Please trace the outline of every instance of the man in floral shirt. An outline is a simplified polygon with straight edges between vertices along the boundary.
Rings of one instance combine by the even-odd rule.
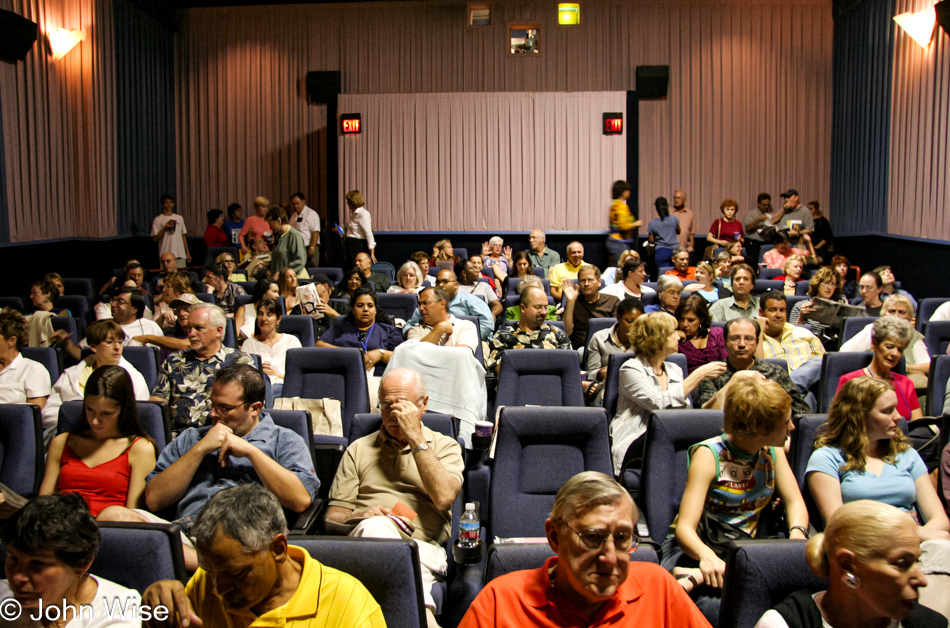
[[[215,373],[220,368],[233,364],[253,364],[251,357],[247,354],[222,346],[222,341],[226,319],[224,311],[218,306],[204,303],[194,307],[189,316],[191,327],[188,336],[191,349],[172,353],[161,366],[158,380],[152,391],[151,401],[163,401],[169,404],[174,432],[178,432],[186,428],[207,425],[210,408],[210,395]]]
[[[527,348],[544,349],[571,349],[571,342],[563,330],[545,323],[548,309],[547,294],[539,287],[530,287],[523,291],[519,299],[520,317],[519,327],[513,329],[506,325],[496,332],[491,341],[491,351],[486,366],[488,370],[494,369],[496,374],[499,372],[502,358],[506,350]]]

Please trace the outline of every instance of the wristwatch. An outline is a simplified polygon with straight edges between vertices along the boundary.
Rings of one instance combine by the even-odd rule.
[[[427,450],[429,449],[429,445],[427,442],[423,442],[411,450],[413,455],[421,451]]]

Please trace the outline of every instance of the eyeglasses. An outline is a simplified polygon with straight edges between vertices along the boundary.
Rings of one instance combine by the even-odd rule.
[[[239,408],[248,405],[248,402],[244,402],[244,403],[233,406],[228,406],[216,403],[212,403],[211,408],[215,413],[216,415],[221,416],[227,415]]]
[[[564,525],[578,536],[582,544],[590,551],[600,551],[604,546],[608,538],[612,538],[616,551],[626,552],[636,548],[639,544],[640,540],[636,534],[624,531],[620,531],[609,533],[602,531],[595,531],[579,532],[564,521]]]

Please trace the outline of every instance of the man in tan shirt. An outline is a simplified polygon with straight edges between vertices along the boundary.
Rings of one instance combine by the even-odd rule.
[[[686,193],[682,190],[676,190],[673,196],[673,210],[672,215],[679,219],[680,231],[677,235],[680,246],[686,248],[691,254],[694,250],[695,218],[693,212],[686,205]]]
[[[447,568],[445,551],[441,546],[451,535],[451,508],[462,486],[463,460],[461,446],[451,437],[431,431],[420,422],[429,402],[426,387],[421,375],[409,369],[396,368],[383,375],[379,390],[383,429],[352,442],[344,454],[331,487],[326,521],[330,524],[358,523],[349,535],[390,538],[412,538],[417,540],[422,566],[425,603],[430,627],[436,625],[434,614],[435,605],[430,590]]]

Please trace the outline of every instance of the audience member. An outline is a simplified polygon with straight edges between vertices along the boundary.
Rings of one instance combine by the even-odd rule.
[[[421,275],[424,281],[428,277],[430,266],[428,253],[427,255],[425,251],[415,251],[409,258],[409,261],[415,262],[419,267],[423,275]]]
[[[872,272],[876,273],[881,277],[883,288],[880,297],[883,300],[892,295],[900,295],[905,297],[911,301],[916,310],[917,302],[910,293],[904,290],[896,288],[895,284],[896,280],[891,267],[887,265],[883,265],[875,268]]]
[[[784,281],[783,292],[786,296],[795,296],[797,293],[797,283],[803,280],[803,275],[805,262],[805,258],[799,255],[792,255],[787,258],[783,266],[783,275],[775,277],[775,280]]]
[[[584,262],[584,247],[580,242],[574,241],[569,244],[567,248],[567,260],[552,267],[549,272],[549,279],[551,290],[551,295],[557,303],[562,299],[562,281],[569,279],[576,279],[577,273]]]
[[[360,438],[349,446],[344,454],[332,483],[326,521],[346,530],[348,520],[361,520],[348,534],[358,537],[411,538],[416,539],[423,576],[423,592],[429,625],[435,625],[432,586],[447,573],[447,557],[441,544],[450,540],[453,504],[462,487],[464,465],[461,448],[453,437],[434,432],[423,425],[421,420],[426,411],[428,398],[425,382],[419,374],[407,369],[394,369],[383,375],[378,392],[383,425],[379,431]]]
[[[192,260],[185,236],[188,232],[183,217],[174,212],[175,200],[171,195],[165,194],[161,198],[162,213],[154,219],[152,223],[151,236],[153,241],[159,243],[159,255],[170,251],[175,257],[179,266],[183,267]]]
[[[229,234],[225,231],[224,226],[225,219],[224,214],[221,209],[213,209],[207,212],[207,217],[208,225],[202,239],[207,247],[222,247],[229,246],[230,242]]]
[[[622,280],[622,269],[625,262],[632,258],[640,258],[639,254],[636,250],[630,249],[625,249],[613,265],[609,264],[602,272],[602,279],[606,288]],[[610,260],[613,260],[613,256],[611,256]]]
[[[239,268],[245,273],[249,280],[258,280],[268,277],[268,271],[271,266],[271,256],[264,238],[260,236],[248,237],[248,243],[249,249],[244,254],[244,261],[240,264]]]
[[[510,287],[515,280],[519,280],[533,274],[529,253],[525,251],[519,251],[512,256],[512,264],[511,271],[508,275],[504,283],[503,294],[507,295],[510,291]]]
[[[209,499],[193,526],[198,561],[201,566],[186,585],[176,580],[157,581],[144,592],[143,603],[153,608],[164,607],[191,625],[200,623],[205,626],[285,625],[290,626],[332,626],[336,628],[385,628],[385,621],[380,607],[361,583],[350,575],[322,564],[310,556],[305,549],[288,544],[287,523],[279,501],[266,489],[255,482],[222,490]]]
[[[715,220],[712,224],[706,239],[708,244],[713,244],[724,247],[728,244],[734,241],[743,242],[745,235],[742,223],[737,219],[738,209],[738,203],[731,199],[725,199],[720,206],[722,217]]]
[[[26,346],[27,332],[27,323],[23,315],[15,310],[7,309],[0,313],[0,403],[31,403],[43,408],[51,391],[50,374],[42,365],[21,355],[20,350]]]
[[[377,376],[382,373],[392,356],[392,352],[403,340],[403,336],[383,310],[378,307],[376,293],[365,285],[356,291],[351,300],[349,313],[325,332],[316,343],[316,347],[328,347],[333,348],[348,347],[362,349],[364,365],[367,371],[375,367]]]
[[[265,217],[270,207],[270,202],[266,197],[257,196],[252,204],[255,211],[255,215],[251,215],[245,220],[243,225],[239,234],[239,243],[243,252],[247,254],[249,250],[251,240],[258,238],[264,239],[264,234],[270,230],[268,223]],[[265,242],[264,244],[264,251],[268,250]]]
[[[814,232],[811,237],[814,245],[816,259],[815,264],[827,264],[831,258],[834,251],[834,236],[829,220],[822,215],[818,201],[810,201],[807,206],[813,218],[814,228]]]
[[[484,341],[489,341],[494,330],[494,318],[488,305],[480,298],[459,290],[459,283],[455,273],[451,270],[441,270],[436,277],[435,285],[442,288],[449,298],[448,307],[450,313],[456,315],[476,316],[479,321],[479,330],[480,338]],[[420,323],[421,317],[420,311],[417,309],[405,326],[406,330]]]
[[[49,272],[44,275],[42,279],[52,284],[54,289],[53,294],[54,298],[58,296],[63,296],[65,293],[65,288],[63,282],[63,278],[59,273],[53,272]]]
[[[291,225],[300,232],[304,239],[307,253],[306,266],[319,267],[321,227],[319,214],[307,205],[303,193],[298,191],[291,196],[290,203],[293,210],[290,220]]]
[[[447,239],[443,239],[438,241],[434,244],[432,260],[430,264],[431,266],[435,266],[437,262],[451,262],[453,265],[458,262],[460,258],[454,254],[454,249],[451,240]]]
[[[747,264],[739,264],[732,271],[731,289],[733,294],[731,297],[721,298],[710,306],[710,313],[714,321],[724,322],[737,318],[755,319],[759,311],[759,298],[752,296],[751,292],[756,280],[756,274],[752,267]]]
[[[780,366],[755,358],[761,332],[757,321],[738,317],[725,324],[724,331],[727,355],[725,372],[717,377],[703,380],[698,387],[697,404],[705,409],[722,409],[726,387],[737,372],[749,372],[757,374],[757,381],[769,380],[777,383],[792,399],[793,414],[797,416],[808,414],[811,410],[786,370]]]
[[[545,322],[548,311],[547,295],[537,286],[529,286],[521,292],[519,300],[520,316],[518,327],[513,328],[505,323],[493,336],[490,343],[491,351],[486,362],[486,370],[499,373],[503,356],[506,351],[525,348],[540,349],[571,349],[571,341],[561,329],[549,325]]]
[[[814,221],[810,210],[800,204],[798,190],[790,189],[780,195],[783,200],[782,207],[773,215],[772,222],[780,231],[786,232],[790,239],[800,246],[803,240],[814,231]],[[808,240],[810,249],[810,240]]]
[[[2,537],[6,553],[5,580],[0,580],[0,607],[4,608],[4,623],[11,628],[49,626],[90,627],[106,626],[139,627],[140,593],[91,574],[90,569],[100,547],[99,529],[80,496],[74,494],[41,496],[31,500],[3,526]],[[58,615],[60,620],[46,619]],[[32,617],[43,617],[34,622]]]
[[[356,255],[356,265],[360,270],[366,281],[373,285],[376,292],[385,293],[390,285],[390,282],[386,275],[372,270],[371,265],[376,262],[365,252],[361,252]]]
[[[504,242],[502,238],[498,236],[494,236],[487,242],[483,243],[482,249],[483,265],[484,269],[490,268],[494,269],[496,279],[503,281],[511,269],[512,264],[512,250],[510,246],[503,248]]]
[[[715,361],[724,361],[727,355],[723,331],[721,327],[711,327],[711,319],[705,299],[697,295],[692,295],[681,301],[675,313],[680,339],[678,351],[686,356],[688,369],[691,371],[704,364]]]
[[[84,400],[84,419],[70,430],[53,438],[46,459],[45,473],[39,490],[40,495],[75,492],[82,495],[93,517],[109,506],[140,507],[144,505],[145,477],[153,470],[156,460],[154,443],[138,422],[136,400],[142,400],[129,371],[125,367],[103,363],[89,375],[78,398]]]
[[[829,411],[827,429],[818,435],[806,471],[806,481],[822,519],[827,522],[844,503],[869,498],[886,503],[903,511],[910,520],[921,523],[916,527],[921,540],[921,566],[929,581],[927,586],[921,589],[921,603],[946,614],[950,609],[950,576],[946,569],[950,548],[950,522],[928,474],[926,465],[900,429],[898,421],[901,417],[899,397],[891,383],[875,377],[858,377],[845,383],[839,390]]]
[[[86,342],[93,353],[76,364],[64,370],[53,386],[42,413],[44,429],[49,430],[56,427],[60,407],[64,402],[82,399],[87,381],[99,367],[110,365],[118,366],[126,370],[131,379],[135,400],[149,401],[149,390],[144,378],[138,370],[122,356],[125,337],[125,332],[114,320],[106,319],[92,322],[86,330]]]
[[[439,287],[424,288],[419,294],[419,310],[422,322],[407,331],[406,336],[408,340],[415,339],[440,346],[466,346],[474,353],[480,341],[477,328],[470,321],[459,319],[450,313],[448,309],[449,297],[443,288]]]
[[[771,290],[760,296],[760,313],[764,320],[759,321],[762,328],[762,338],[759,345],[762,357],[785,359],[789,370],[790,376],[813,411],[817,411],[817,401],[810,391],[820,378],[822,361],[825,350],[820,340],[812,332],[802,327],[787,323],[787,301],[785,295],[775,290]]]
[[[763,244],[772,241],[772,235],[776,230],[772,223],[772,206],[771,197],[768,193],[764,192],[757,195],[757,206],[747,211],[742,220],[746,234],[745,244],[749,254],[749,259],[757,262],[760,258],[760,251]]]
[[[903,352],[907,374],[914,383],[916,389],[926,391],[931,360],[923,335],[912,328],[912,338]],[[914,319],[915,311],[913,303],[905,296],[897,294],[886,298],[883,305],[882,314],[886,316],[894,316],[911,324]],[[873,352],[873,344],[872,340],[874,323],[867,326],[850,339],[842,344],[839,351],[844,352]]]
[[[568,336],[574,349],[584,348],[587,339],[589,323],[592,318],[610,318],[615,317],[619,299],[615,296],[600,293],[601,280],[600,271],[597,267],[589,264],[584,264],[579,270],[577,276],[577,287],[570,283],[564,285],[565,306],[562,318]]]
[[[485,273],[483,267],[483,257],[479,252],[469,256],[467,260],[459,260],[453,268],[459,277],[457,269],[468,261],[471,263],[476,273],[476,279],[485,279],[492,290],[499,298],[502,294],[503,281],[496,281],[495,271],[492,271],[491,275]],[[504,276],[505,280],[508,277]]]
[[[696,266],[695,277],[695,282],[684,287],[684,291],[701,296],[709,304],[713,303],[720,298],[719,290],[714,284],[716,277],[715,271],[712,265],[707,261],[703,261]]]
[[[246,354],[222,345],[226,315],[219,306],[202,303],[192,307],[189,314],[190,329],[188,333],[189,349],[172,353],[160,366],[158,380],[151,393],[151,400],[168,403],[175,432],[186,428],[206,425],[212,402],[209,396],[217,371],[223,367],[233,364],[252,364],[252,359]]]
[[[588,358],[586,368],[587,387],[585,391],[585,398],[591,405],[602,405],[604,389],[602,384],[606,379],[610,356],[616,354],[630,351],[630,330],[635,320],[644,313],[644,307],[639,299],[632,297],[628,297],[619,302],[616,313],[617,322],[611,328],[599,330],[591,336],[588,346]]]
[[[177,314],[172,304],[186,294],[193,295],[194,291],[188,274],[175,272],[165,276],[163,289],[159,297],[153,301],[155,308],[152,320],[162,328],[163,333],[173,333],[177,318]]]
[[[794,325],[806,325],[812,333],[821,339],[826,349],[833,350],[839,345],[837,341],[841,328],[832,328],[817,320],[810,318],[809,315],[816,311],[814,299],[819,298],[838,303],[845,302],[842,290],[842,283],[840,275],[830,267],[822,267],[817,270],[809,281],[808,295],[810,299],[796,303],[788,317],[790,323]]]
[[[857,305],[862,303],[865,307],[865,314],[868,316],[880,316],[883,304],[883,282],[879,274],[872,271],[863,274],[859,281],[858,288],[860,296],[859,299],[855,299],[851,302]]]
[[[662,409],[691,408],[689,395],[703,379],[720,376],[726,369],[724,362],[711,362],[696,369],[684,378],[680,367],[665,359],[677,351],[680,338],[676,329],[676,319],[663,313],[648,313],[636,319],[630,331],[630,344],[637,357],[626,361],[620,371],[620,390],[616,417],[611,417],[610,428],[614,473],[619,476],[624,468],[631,465],[638,469],[642,460],[647,422],[654,411]]]
[[[174,328],[170,332],[163,336],[147,335],[137,336],[132,339],[142,344],[149,344],[157,346],[161,349],[160,356],[160,363],[166,359],[172,352],[185,350],[191,347],[188,338],[190,330],[190,312],[192,307],[196,306],[200,302],[193,293],[184,293],[171,302],[171,308],[176,317]]]
[[[550,517],[544,523],[548,545],[558,556],[549,558],[540,568],[509,573],[490,581],[475,599],[458,628],[493,628],[500,625],[553,627],[577,627],[614,625],[645,626],[708,627],[700,612],[669,574],[655,564],[630,560],[639,542],[635,531],[639,513],[627,491],[613,479],[592,470],[573,476],[557,493]]]
[[[516,290],[519,297],[527,288],[532,286],[544,291],[543,282],[540,277],[533,275],[529,275],[521,280],[518,284]],[[520,306],[516,304],[505,309],[505,321],[520,321]],[[557,309],[555,305],[548,304],[546,320],[557,320]]]
[[[233,317],[237,309],[236,300],[237,296],[245,296],[246,292],[241,286],[228,280],[229,274],[227,267],[223,264],[216,262],[207,267],[204,280],[210,291],[214,296],[216,304],[223,309],[228,316]]]
[[[224,223],[223,227],[228,234],[231,246],[240,247],[241,243],[239,238],[241,230],[244,224],[243,215],[243,209],[239,203],[231,203],[227,209],[227,215],[228,219]]]
[[[900,416],[909,421],[923,416],[913,382],[907,376],[893,372],[913,336],[913,329],[908,322],[894,316],[883,316],[873,323],[871,344],[873,355],[872,362],[868,367],[842,375],[838,382],[836,391],[840,392],[843,386],[852,379],[864,376],[872,377],[886,381],[894,388],[898,400],[897,411]]]
[[[278,286],[279,295],[284,301],[284,311],[291,314],[300,314],[300,307],[296,292],[299,284],[296,272],[290,267],[283,267],[278,273],[276,279]],[[356,274],[362,277],[357,268],[353,271],[355,272],[343,277],[345,282],[352,274]],[[338,298],[344,298],[349,299],[350,294],[341,294]]]
[[[47,312],[52,315],[65,316],[72,316],[71,312],[65,308],[55,308],[53,303],[57,295],[57,291],[55,285],[51,282],[44,279],[40,279],[31,284],[30,297],[31,304],[35,312],[39,313],[43,312]]]
[[[358,190],[352,190],[345,195],[346,203],[350,214],[346,229],[345,250],[347,263],[359,265],[357,254],[361,252],[367,253],[372,263],[378,262],[375,253],[376,243],[373,232],[371,214],[366,210],[363,194]],[[382,292],[388,285],[387,279],[387,285],[383,287]]]
[[[175,507],[175,519],[186,536],[190,536],[195,519],[210,497],[223,489],[253,482],[260,482],[273,493],[283,507],[299,513],[308,508],[319,487],[307,443],[294,431],[276,425],[263,409],[265,397],[264,381],[258,369],[246,364],[231,364],[217,372],[207,405],[199,404],[211,412],[195,421],[205,427],[186,429],[161,452],[155,468],[146,479],[145,499],[150,511],[112,507],[102,512],[99,519],[122,521],[165,522],[152,513]],[[185,548],[186,565],[191,571],[197,567],[197,558],[191,543],[187,541]]]
[[[491,314],[494,320],[500,316],[504,309],[502,304],[495,292],[485,282],[479,281],[480,274],[473,262],[473,258],[459,261],[456,265],[455,271],[458,281],[458,290],[475,296],[480,298],[487,303],[491,311]]]
[[[129,286],[119,286],[111,302],[112,319],[121,326],[125,334],[125,346],[143,346],[135,337],[147,336],[162,336],[164,332],[160,326],[152,320],[144,316],[146,307],[145,300],[141,292]],[[81,347],[86,345],[82,342]]]
[[[423,289],[426,278],[421,269],[414,261],[407,261],[399,269],[396,276],[397,282],[390,286],[387,291],[389,293],[397,293],[418,294]]]
[[[610,283],[600,291],[602,295],[608,295],[616,297],[621,300],[628,297],[632,297],[640,299],[645,295],[657,293],[654,289],[648,286],[642,285],[647,279],[646,263],[638,256],[630,256],[624,262],[620,273],[621,279],[615,283]]]
[[[662,548],[662,566],[672,571],[713,626],[718,626],[720,600],[729,548],[721,546],[721,538],[715,533],[724,527],[741,539],[769,536],[762,518],[776,494],[784,506],[788,528],[776,532],[787,533],[792,540],[808,538],[808,517],[806,505],[785,455],[783,447],[794,428],[790,396],[776,383],[757,381],[757,376],[742,374],[732,378],[726,388],[723,412],[723,434],[693,445],[688,452],[688,478],[677,515]]]
[[[687,252],[692,253],[695,249],[695,228],[696,222],[693,212],[686,205],[687,196],[683,190],[675,190],[673,197],[673,209],[672,216],[678,220],[678,224],[680,228],[677,232],[679,246],[687,249]]]
[[[636,219],[627,202],[631,194],[631,185],[625,180],[616,180],[611,187],[612,202],[609,209],[609,232],[605,245],[610,256],[614,259],[614,263],[618,262],[623,252],[635,244],[635,230],[643,225],[643,221]]]
[[[847,277],[851,267],[850,262],[844,255],[836,255],[832,258],[831,267],[837,272],[841,279],[843,293],[849,302],[850,302],[860,295],[857,287],[857,281],[853,280],[848,280]]]
[[[560,255],[555,251],[546,246],[546,235],[541,229],[535,229],[530,232],[528,239],[529,243],[529,256],[532,267],[539,267],[544,269],[545,276],[549,275],[551,269],[555,266],[561,263]]]
[[[671,269],[666,271],[665,275],[671,275],[683,281],[690,281],[695,280],[695,267],[689,265],[690,257],[689,251],[683,246],[673,250],[671,261],[675,266]]]
[[[665,312],[675,317],[676,310],[679,306],[683,289],[683,284],[681,280],[675,276],[671,275],[661,275],[657,284],[658,300],[657,304],[648,305],[646,308],[646,313],[661,312]]]
[[[286,212],[281,206],[274,206],[267,211],[265,218],[271,231],[274,235],[275,241],[271,248],[271,278],[276,278],[277,269],[292,268],[298,277],[308,277],[306,268],[307,264],[307,244],[302,233],[291,226]]]
[[[234,282],[243,282],[248,280],[246,272],[243,271],[237,272],[237,264],[234,255],[229,252],[222,252],[215,258],[214,262],[223,264],[227,270],[228,274],[227,280]]]
[[[720,281],[725,289],[729,291],[729,295],[722,295],[718,298],[724,298],[731,295],[732,283],[732,262],[731,255],[724,251],[716,255],[712,263],[715,270],[715,279]]]
[[[234,318],[239,340],[249,338],[254,335],[257,315],[256,305],[265,299],[271,299],[279,303],[280,296],[279,283],[266,278],[257,282],[252,293],[252,301],[237,309]],[[291,268],[291,275],[296,278]]]
[[[869,500],[858,500],[841,506],[830,519],[825,531],[810,538],[806,550],[806,559],[812,572],[830,584],[827,590],[815,593],[805,590],[794,592],[762,616],[755,628],[789,628],[794,625],[806,628],[863,628],[867,626],[924,626],[945,627],[948,620],[935,611],[917,603],[921,587],[926,587],[928,582],[920,565],[921,541],[914,522],[898,509],[883,503]]]
[[[788,232],[781,230],[775,233],[773,237],[774,248],[768,251],[763,254],[763,260],[767,268],[776,269],[782,269],[790,256],[797,255],[802,256],[807,262],[815,263],[814,250],[809,236],[806,233],[802,238],[807,248],[791,247],[791,240]]]
[[[670,215],[667,199],[659,196],[654,203],[658,217],[651,220],[648,226],[648,242],[656,247],[654,257],[657,265],[668,264],[675,248],[679,248],[680,238],[682,234],[682,227],[677,216]],[[684,207],[684,211],[689,213],[686,219],[693,225],[692,212]],[[692,241],[691,235],[684,239]],[[686,250],[690,250],[687,245]]]
[[[255,305],[257,314],[254,334],[246,339],[241,346],[241,351],[248,354],[260,355],[262,360],[262,370],[270,378],[274,397],[280,397],[284,380],[286,355],[287,351],[294,348],[301,348],[301,344],[298,338],[292,334],[279,332],[281,317],[279,302],[269,298],[262,300]]]

